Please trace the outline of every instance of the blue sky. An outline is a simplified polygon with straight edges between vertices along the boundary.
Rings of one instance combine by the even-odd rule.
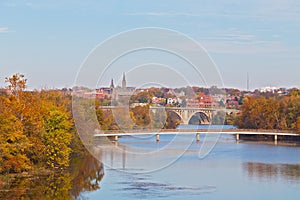
[[[251,89],[267,86],[300,87],[300,1],[296,0],[188,0],[182,1],[166,0],[154,1],[138,0],[98,1],[94,0],[80,1],[47,1],[17,1],[1,0],[0,5],[0,86],[3,86],[4,78],[17,72],[24,73],[29,80],[29,88],[46,88],[69,87],[73,86],[78,69],[91,50],[101,42],[113,35],[133,28],[150,27],[158,27],[172,29],[186,34],[202,44],[218,67],[226,87],[246,88],[246,75],[248,71],[251,79]],[[112,74],[112,78],[119,79],[124,70],[120,65]],[[128,80],[132,86],[136,82]],[[106,77],[108,85],[110,77]]]

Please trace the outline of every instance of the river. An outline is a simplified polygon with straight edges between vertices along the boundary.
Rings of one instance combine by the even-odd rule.
[[[199,151],[204,143],[215,142],[211,135],[201,136],[201,142],[194,141],[194,135],[162,135],[159,143],[155,142],[155,136],[134,137],[126,136],[120,138],[117,144],[112,142],[110,146],[103,145],[101,140],[96,148],[100,148],[98,157],[103,163],[97,162],[93,157],[88,156],[74,164],[73,170],[68,174],[59,175],[54,179],[48,178],[30,179],[22,182],[32,183],[29,188],[27,184],[14,183],[20,186],[12,188],[3,198],[16,199],[20,197],[29,197],[29,199],[65,199],[69,198],[78,199],[114,199],[118,200],[143,199],[164,199],[168,200],[211,199],[299,199],[300,193],[300,145],[291,143],[274,145],[273,143],[251,142],[241,141],[237,144],[233,135],[221,135],[218,139],[216,144],[206,156],[199,158]],[[13,191],[23,191],[23,195],[17,196]],[[186,149],[184,142],[178,141],[192,141]],[[174,143],[170,146],[170,140]],[[61,190],[62,186],[67,188]],[[154,152],[154,157],[150,154]],[[28,188],[25,192],[24,187]]]
[[[219,139],[216,145],[210,153],[204,159],[199,159],[199,150],[203,141],[199,143],[193,142],[191,145],[180,158],[168,166],[150,173],[143,173],[143,169],[136,170],[146,161],[127,157],[124,163],[117,162],[124,158],[115,158],[110,155],[103,159],[107,159],[109,167],[112,167],[110,162],[114,162],[113,169],[109,168],[106,169],[104,178],[101,183],[101,190],[88,193],[83,194],[90,199],[104,198],[111,199],[168,199],[172,200],[177,199],[299,199],[300,193],[300,147],[293,144],[276,146],[271,143],[260,143],[256,142],[252,143],[241,142],[237,144],[233,136],[223,135]],[[139,138],[124,137],[119,140],[119,144],[123,144],[126,146],[137,146],[145,148],[157,148],[156,142],[140,142]],[[163,135],[159,143],[166,144],[175,136],[169,135]],[[166,159],[170,159],[171,153],[167,154],[158,154],[157,162]],[[133,168],[135,164],[137,167]]]

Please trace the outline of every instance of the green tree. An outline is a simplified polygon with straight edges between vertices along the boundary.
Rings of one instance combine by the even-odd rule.
[[[44,116],[45,118],[45,142],[46,148],[47,164],[53,168],[58,168],[65,167],[69,166],[69,158],[71,151],[69,146],[71,142],[72,137],[69,132],[72,125],[69,120],[69,116],[64,112],[54,107],[49,109],[48,115]]]

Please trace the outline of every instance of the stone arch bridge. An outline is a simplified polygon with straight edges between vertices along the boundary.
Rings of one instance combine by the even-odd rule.
[[[180,107],[164,107],[163,110],[164,108],[166,112],[173,112],[177,114],[177,115],[181,120],[181,124],[186,125],[188,125],[193,116],[197,115],[198,113],[202,124],[210,124],[213,117],[213,112],[215,111],[214,109],[202,108],[190,108],[184,107],[186,108]],[[150,109],[155,112],[155,109],[160,109],[160,107],[156,108],[155,107],[151,107]]]
[[[156,107],[150,106],[150,110],[154,113],[160,110],[165,110],[165,112],[173,112],[177,114],[177,115],[181,120],[181,124],[184,125],[188,125],[193,116],[197,114],[199,114],[200,119],[203,125],[204,124],[210,124],[212,120],[214,114],[218,112],[219,111],[223,111],[227,113],[234,113],[238,112],[238,110],[230,109],[210,108],[202,108],[182,107]],[[106,110],[117,109],[121,107],[109,106],[102,106],[101,109]]]

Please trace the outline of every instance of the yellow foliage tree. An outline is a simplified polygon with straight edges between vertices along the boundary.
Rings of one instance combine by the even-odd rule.
[[[300,133],[300,115],[297,119],[297,132]]]
[[[24,132],[23,126],[21,120],[16,117],[10,108],[10,102],[7,98],[0,97],[0,111],[1,109],[0,116],[0,173],[15,173],[24,171],[29,170],[32,166],[32,164],[26,153],[31,146],[30,142],[26,136]]]

